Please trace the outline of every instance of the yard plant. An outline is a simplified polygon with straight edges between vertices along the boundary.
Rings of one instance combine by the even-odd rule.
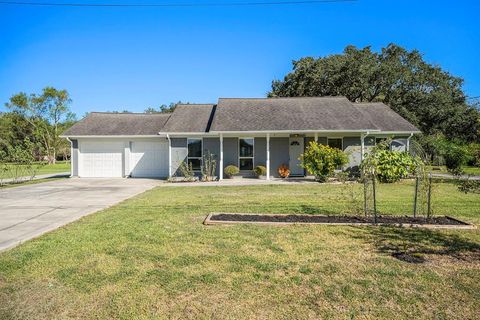
[[[324,182],[335,173],[335,169],[339,168],[347,164],[348,160],[347,155],[342,150],[318,143],[314,141],[311,141],[306,149],[304,154],[302,154],[300,158],[302,167],[306,169],[308,173],[314,175],[317,181]]]
[[[232,177],[237,174],[239,173],[239,168],[237,166],[231,165],[229,165],[224,168],[224,172],[227,177]]]

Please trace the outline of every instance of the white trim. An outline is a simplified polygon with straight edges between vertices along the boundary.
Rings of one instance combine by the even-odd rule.
[[[266,180],[270,180],[270,135],[271,134],[267,133],[266,140],[266,176]]]
[[[168,147],[168,175],[170,179],[172,176],[172,153],[171,140],[169,135],[167,133]]]
[[[82,138],[80,139],[91,138],[156,138],[156,137],[160,138],[164,138],[166,136],[154,135],[72,135],[64,136],[66,135],[61,135],[58,137],[65,138],[71,138],[75,139]]]
[[[238,137],[237,149],[238,151],[238,167],[240,171],[248,171],[250,170],[244,170],[240,169],[240,159],[252,159],[252,169],[249,171],[253,170],[255,167],[255,138],[253,137]],[[253,147],[252,156],[250,157],[240,156],[240,140],[242,139],[251,139],[253,142]]]
[[[203,160],[203,138],[201,137],[197,137],[193,138],[187,138],[187,167],[189,164],[189,159],[199,159],[200,161],[200,169],[198,170],[193,169],[194,172],[199,172],[202,170]],[[189,144],[189,140],[200,140],[201,142],[201,156],[199,157],[189,157],[188,151],[189,152],[188,148]]]
[[[158,132],[158,136],[163,136],[168,135],[176,137],[180,137],[199,136],[218,136],[219,134],[220,133],[204,132]]]
[[[210,131],[210,133],[239,134],[255,134],[278,133],[313,133],[317,132],[330,133],[362,133],[366,131],[370,131],[381,132],[380,130],[376,129],[364,129],[362,130],[279,130],[257,131]]]
[[[74,166],[73,161],[73,143],[67,136],[66,140],[70,142],[70,147],[71,151],[70,158],[70,177],[73,177],[73,164]],[[77,142],[77,149],[78,147],[78,140]],[[78,163],[78,160],[77,161]]]
[[[318,132],[315,132],[314,137],[314,141],[317,142],[318,142]]]
[[[223,156],[224,158],[223,151],[223,134],[220,134],[220,138],[219,136],[220,142],[220,157],[219,174],[219,180],[223,180],[223,171],[224,161]]]
[[[367,133],[362,133],[360,138],[361,140],[361,163],[364,159],[365,149],[365,138],[371,133],[369,132],[365,132]]]
[[[413,134],[412,134],[407,138],[406,151],[407,152],[409,153],[410,151],[410,140],[413,136]]]

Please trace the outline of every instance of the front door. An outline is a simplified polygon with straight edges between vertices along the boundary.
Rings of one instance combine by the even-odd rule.
[[[289,162],[290,176],[304,176],[304,169],[300,166],[301,162],[299,159],[300,155],[304,152],[304,137],[290,137],[289,142],[289,158],[290,158]]]

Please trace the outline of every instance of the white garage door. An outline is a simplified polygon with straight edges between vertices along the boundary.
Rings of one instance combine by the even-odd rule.
[[[122,163],[124,143],[121,141],[80,141],[80,156],[79,177],[122,177]]]
[[[168,177],[168,142],[160,141],[133,141],[131,147],[131,155],[130,159],[131,177]]]

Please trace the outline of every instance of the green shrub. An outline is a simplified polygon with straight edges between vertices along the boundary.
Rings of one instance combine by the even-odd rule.
[[[325,181],[334,174],[336,168],[344,166],[348,161],[346,154],[342,150],[334,148],[311,141],[304,153],[300,157],[302,167],[306,169],[308,173],[314,175],[317,181],[323,182]]]
[[[410,174],[414,173],[417,167],[417,160],[407,153],[403,152],[387,150],[379,150],[372,154],[367,156],[367,158],[370,156],[374,157],[376,175],[381,182],[387,183],[391,183],[399,181],[400,179],[405,178]]]
[[[231,165],[229,165],[224,168],[224,172],[226,176],[231,177],[239,173],[239,168],[237,166]]]
[[[259,165],[255,167],[254,170],[253,170],[256,176],[265,176],[267,172],[265,171],[267,171],[265,166]]]
[[[469,158],[469,154],[465,147],[459,144],[453,142],[447,141],[443,141],[441,144],[441,148],[443,159],[444,157],[446,167],[449,172],[455,175],[461,175],[463,171],[462,167],[466,164]]]
[[[475,166],[480,167],[480,144],[478,143],[473,143],[468,146],[469,158],[468,164],[472,166]]]

